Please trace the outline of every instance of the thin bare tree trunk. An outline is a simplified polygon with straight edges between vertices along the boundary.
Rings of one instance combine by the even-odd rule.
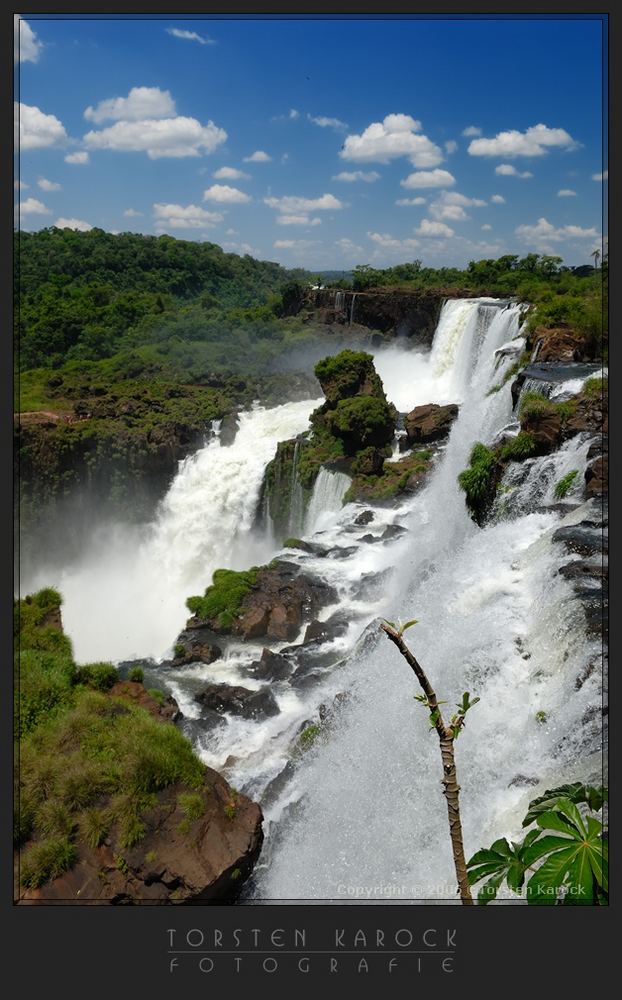
[[[444,776],[442,780],[447,805],[452,852],[461,901],[465,905],[474,905],[467,872],[462,833],[459,804],[459,787],[457,779],[454,750],[454,735],[452,729],[445,725],[438,703],[436,694],[419,662],[405,643],[400,633],[388,625],[382,623],[381,628],[396,646],[415,674],[426,696],[430,712],[435,714],[434,725],[439,738]]]

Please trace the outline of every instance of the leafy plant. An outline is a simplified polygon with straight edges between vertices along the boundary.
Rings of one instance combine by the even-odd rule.
[[[500,452],[500,458],[502,462],[516,461],[520,461],[534,455],[537,448],[536,441],[532,434],[526,431],[521,431],[514,438],[503,446]]]
[[[131,668],[128,674],[128,679],[130,682],[143,683],[144,679],[144,672],[142,668],[138,666]]]
[[[575,469],[568,473],[557,482],[554,489],[554,495],[556,499],[562,499],[566,497],[572,486],[576,478],[579,474],[579,470]]]
[[[495,899],[503,881],[516,895],[525,895],[528,905],[599,905],[608,902],[608,857],[606,833],[601,820],[594,814],[600,811],[607,798],[607,790],[576,783],[549,790],[531,802],[522,826],[536,825],[520,843],[509,842],[505,837],[495,841],[490,848],[476,852],[468,862],[469,880],[472,886],[486,879],[478,894],[478,903],[485,904]]]

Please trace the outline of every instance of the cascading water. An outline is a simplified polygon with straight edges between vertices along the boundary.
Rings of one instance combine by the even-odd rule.
[[[513,516],[478,529],[470,519],[456,481],[475,440],[489,441],[512,416],[510,383],[492,395],[486,394],[512,359],[500,362],[494,351],[519,333],[520,309],[481,301],[450,302],[444,306],[430,357],[404,366],[402,392],[413,403],[448,398],[461,403],[459,417],[429,485],[400,512],[410,532],[393,546],[394,575],[373,607],[376,614],[420,620],[409,635],[441,698],[453,703],[467,689],[481,697],[457,748],[465,841],[468,854],[501,835],[518,835],[525,805],[537,787],[567,776],[578,757],[585,758],[583,715],[600,701],[600,680],[597,672],[578,689],[574,682],[588,655],[598,655],[598,644],[587,642],[571,587],[556,571],[560,560],[550,536],[561,521],[553,512],[527,512],[518,504]],[[440,792],[438,750],[428,732],[427,716],[412,699],[417,690],[411,672],[375,628],[364,645],[335,672],[322,694],[326,700],[341,690],[350,696],[324,739],[318,739],[282,800],[267,810],[267,821],[281,819],[253,877],[255,899],[455,899],[445,803]],[[583,443],[578,441],[556,460],[555,475],[562,473],[566,463],[581,465]],[[540,463],[550,490],[553,477]],[[570,506],[566,521],[581,517]]]
[[[157,519],[141,533],[120,527],[94,535],[90,548],[78,566],[60,569],[43,565],[35,578],[21,581],[24,594],[51,582],[63,593],[63,621],[78,661],[119,659],[150,655],[160,657],[165,653],[187,617],[184,600],[193,593],[202,593],[210,583],[213,571],[220,567],[239,569],[270,559],[275,544],[268,534],[256,534],[252,529],[265,466],[273,458],[278,442],[307,430],[309,414],[321,400],[305,400],[267,409],[260,407],[241,413],[239,429],[232,444],[222,448],[217,436],[198,452],[184,460],[160,506]]]
[[[327,515],[329,516],[341,510],[343,498],[351,482],[350,477],[343,473],[322,467],[315,481],[312,495],[309,503],[305,520],[305,533],[308,535],[312,534],[320,528]]]
[[[299,440],[295,442],[290,487],[290,510],[288,526],[288,532],[290,536],[297,536],[303,531],[304,513],[304,500],[303,489],[298,476],[298,466],[300,446]]]

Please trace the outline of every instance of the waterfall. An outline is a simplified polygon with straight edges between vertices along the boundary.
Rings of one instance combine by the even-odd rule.
[[[308,507],[305,522],[305,534],[313,534],[321,525],[328,515],[336,513],[341,509],[344,496],[351,483],[350,477],[343,473],[322,467],[315,481],[312,495]]]
[[[322,400],[304,400],[267,409],[259,406],[239,414],[239,429],[232,444],[223,448],[216,436],[205,447],[182,461],[154,521],[140,532],[123,526],[94,530],[92,542],[78,565],[64,568],[41,566],[35,580],[22,580],[22,592],[27,593],[51,580],[63,595],[63,621],[78,661],[118,659],[150,655],[162,657],[188,616],[184,602],[189,595],[202,592],[210,584],[213,571],[220,567],[240,569],[269,560],[275,547],[271,535],[252,530],[265,467],[274,455],[277,443],[307,430],[309,414]]]
[[[345,293],[339,289],[335,294],[334,306],[335,312],[339,312],[343,310],[345,298]]]
[[[298,537],[303,530],[304,512],[304,504],[303,489],[298,477],[298,465],[300,446],[298,439],[295,443],[290,486],[290,509],[288,525],[288,535]]]
[[[352,296],[350,308],[349,319],[349,326],[351,326],[353,322],[354,312],[357,293],[355,292]]]
[[[558,781],[576,780],[578,763],[599,743],[588,742],[581,719],[600,705],[600,681],[597,670],[578,690],[575,681],[589,656],[599,655],[599,644],[586,638],[571,586],[557,571],[560,556],[550,538],[561,522],[552,511],[537,512],[518,501],[511,517],[501,517],[480,530],[469,517],[456,479],[475,440],[490,441],[513,416],[509,382],[491,396],[486,393],[511,363],[511,357],[499,361],[494,352],[518,334],[521,310],[485,300],[460,300],[444,304],[430,356],[403,364],[401,396],[419,402],[449,398],[462,404],[448,442],[426,487],[402,508],[402,522],[411,530],[391,547],[394,572],[368,614],[419,621],[407,635],[441,699],[453,705],[466,689],[480,697],[457,747],[466,856],[500,836],[518,837],[527,800]],[[255,896],[265,899],[388,900],[391,886],[404,886],[402,900],[456,899],[437,744],[430,736],[426,712],[412,699],[419,691],[410,671],[392,646],[374,629],[352,657],[346,658],[318,696],[326,700],[345,690],[350,695],[336,725],[307,754],[282,803],[267,812],[268,823],[281,817],[276,840],[270,840],[255,873]],[[557,477],[569,467],[582,468],[584,442],[576,442],[550,461],[538,460],[528,467],[529,490],[547,498]],[[586,516],[571,510],[565,523]],[[357,572],[367,565],[361,554]],[[545,710],[545,724],[535,717]]]

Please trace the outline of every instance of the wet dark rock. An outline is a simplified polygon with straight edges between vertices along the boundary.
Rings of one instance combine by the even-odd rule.
[[[580,582],[586,579],[608,579],[608,557],[602,559],[590,560],[578,559],[565,564],[558,570],[559,574],[571,581],[575,581]]]
[[[222,649],[214,640],[214,633],[209,629],[196,629],[186,628],[178,637],[175,644],[175,656],[173,660],[166,663],[172,667],[179,667],[198,662],[208,665],[214,662],[222,656]],[[183,649],[183,653],[179,650]]]
[[[297,761],[289,760],[278,775],[269,782],[260,798],[260,803],[263,808],[267,808],[274,804],[294,777],[297,769]]]
[[[270,680],[275,681],[282,680],[289,676],[293,669],[293,665],[291,660],[284,656],[273,652],[268,648],[264,647],[260,660],[252,663],[250,668],[254,677],[263,680]]]
[[[309,542],[302,539],[291,539],[287,545],[286,548],[302,551],[317,557],[323,557],[327,555],[329,551],[327,548],[317,543]]]
[[[363,535],[360,541],[365,543],[372,544],[380,541],[382,536],[375,536],[370,533]]]
[[[608,494],[608,455],[604,454],[596,458],[586,469],[585,474],[586,490],[588,497],[596,497]]]
[[[221,446],[228,446],[233,444],[239,428],[239,415],[236,413],[229,413],[223,419],[221,425],[219,439]]]
[[[406,533],[408,529],[401,525],[397,524],[389,524],[384,530],[380,537],[382,541],[387,541],[398,537]]]
[[[359,585],[353,588],[352,595],[354,599],[367,598],[381,595],[391,574],[391,570],[387,569],[379,572],[368,572],[361,575]]]
[[[303,641],[303,645],[307,645],[312,642],[319,643],[329,642],[345,634],[348,629],[348,621],[342,614],[338,613],[327,620],[323,622],[316,620],[312,621],[307,627],[305,633]]]
[[[337,546],[329,550],[327,554],[329,558],[340,559],[348,558],[356,553],[358,546],[354,545],[355,546]]]
[[[535,786],[539,784],[540,778],[528,776],[522,774],[518,774],[509,782],[508,787],[512,787]]]
[[[585,665],[581,672],[577,677],[575,683],[575,689],[580,690],[588,679],[598,670],[600,663],[600,657],[594,657]]]
[[[608,532],[597,527],[591,527],[587,521],[576,525],[562,527],[556,530],[552,537],[552,542],[562,542],[568,550],[583,555],[591,555],[598,552],[608,553]]]
[[[370,523],[374,520],[374,513],[370,510],[365,510],[354,519],[354,524],[361,525],[366,525]]]
[[[271,691],[267,687],[256,691],[237,686],[230,686],[226,684],[209,684],[202,691],[195,695],[195,700],[205,707],[221,714],[225,712],[248,719],[255,719],[273,716],[279,713],[278,705]]]

